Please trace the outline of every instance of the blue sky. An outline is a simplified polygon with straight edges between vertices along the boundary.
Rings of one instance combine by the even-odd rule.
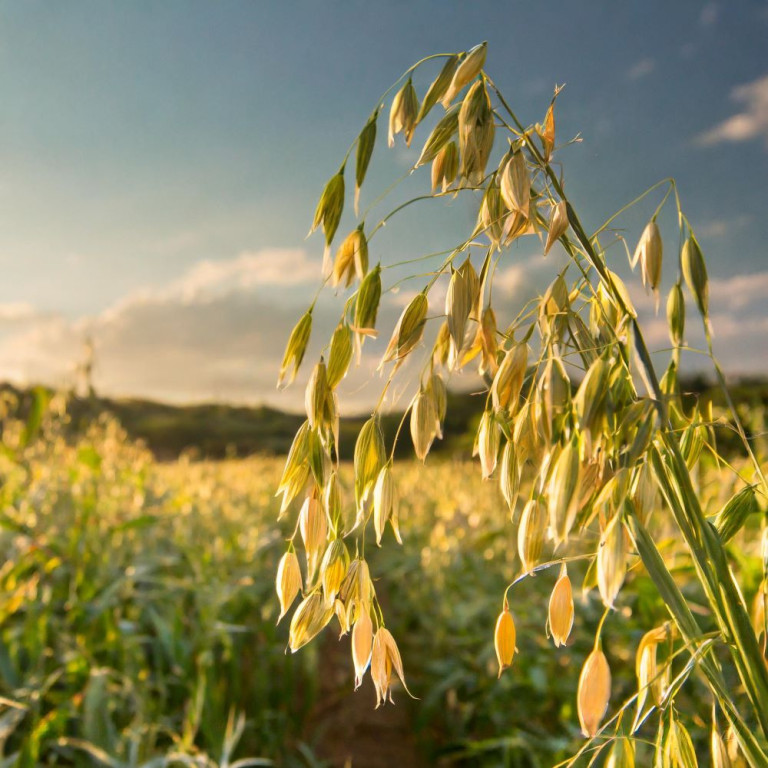
[[[3,3],[0,20],[0,378],[68,384],[85,334],[93,334],[97,348],[96,385],[106,393],[191,401],[216,398],[297,407],[302,391],[280,395],[273,388],[286,334],[318,286],[322,236],[305,239],[318,194],[385,89],[412,63],[426,54],[463,50],[488,39],[487,69],[525,122],[541,120],[555,84],[567,84],[557,103],[559,139],[580,135],[582,142],[560,152],[568,192],[590,228],[657,180],[673,175],[709,262],[718,349],[730,373],[768,371],[768,2],[529,3],[435,0],[420,2],[147,2]],[[386,262],[419,255],[460,237],[474,220],[470,204],[429,212],[419,210],[388,227],[371,255]],[[506,278],[510,307],[547,283],[547,265],[535,259],[537,242],[510,254]],[[417,133],[412,149],[385,150],[383,119],[370,180],[371,191],[406,170],[425,135]],[[370,364],[348,384],[350,403],[362,406],[378,393],[380,382],[367,386]],[[621,221],[634,244],[653,203]],[[331,295],[319,305],[319,329],[331,329],[339,310]],[[433,68],[414,78],[420,97],[434,73]],[[669,236],[665,285],[674,277]],[[399,298],[392,297],[384,318],[396,318]],[[663,328],[652,319],[650,330],[663,346]],[[424,191],[426,178],[418,178],[407,189]]]

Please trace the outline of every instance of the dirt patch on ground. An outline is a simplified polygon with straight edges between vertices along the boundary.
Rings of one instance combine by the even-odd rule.
[[[329,761],[334,768],[417,768],[428,765],[414,740],[412,702],[401,686],[395,686],[393,694],[396,704],[387,704],[375,709],[375,690],[368,672],[360,689],[353,693],[354,683],[349,634],[339,640],[330,632],[324,639],[320,667],[320,688],[318,702],[310,717],[310,731],[315,736],[313,746],[318,757]]]

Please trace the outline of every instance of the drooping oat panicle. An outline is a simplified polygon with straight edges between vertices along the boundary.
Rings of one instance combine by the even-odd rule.
[[[356,152],[355,183],[354,206],[355,215],[358,216],[359,204],[359,192],[365,178],[375,144],[377,129],[377,121],[379,113],[378,107],[372,114],[358,137]]]
[[[380,627],[374,636],[371,660],[371,675],[375,687],[377,699],[377,708],[388,700],[393,703],[391,691],[391,675],[393,668],[406,691],[408,692],[404,677],[403,665],[398,648],[392,635],[385,627]]]
[[[529,500],[525,505],[521,514],[517,537],[518,552],[524,572],[532,573],[539,560],[543,547],[546,524],[546,512],[541,502],[537,497]]]
[[[571,582],[564,562],[550,597],[548,608],[548,627],[556,648],[566,644],[572,628],[574,619],[574,607]]]
[[[368,270],[368,247],[362,223],[348,235],[342,242],[337,252],[333,267],[331,283],[335,286],[342,285],[347,288],[356,276],[359,281],[363,279]]]
[[[514,621],[505,598],[502,612],[499,615],[496,624],[494,636],[494,644],[497,658],[499,665],[499,671],[498,676],[500,677],[504,669],[511,666],[516,649],[516,631]]]
[[[483,42],[470,50],[463,59],[456,69],[454,73],[449,87],[448,87],[442,100],[443,106],[447,108],[459,92],[480,73],[484,65],[487,53],[487,42]]]
[[[292,618],[289,633],[289,647],[293,653],[312,640],[330,621],[334,614],[333,606],[328,607],[319,591],[315,591],[304,599],[297,608]]]
[[[298,558],[294,550],[285,553],[281,559],[278,566],[276,580],[276,590],[281,608],[281,612],[278,619],[278,623],[287,612],[299,592],[302,588],[302,579],[301,570]]]
[[[614,608],[614,603],[624,581],[627,569],[628,539],[624,526],[621,513],[616,513],[609,522],[602,536],[597,556],[597,574],[599,591],[604,604],[609,608]]]
[[[390,361],[403,359],[418,343],[423,335],[428,307],[428,300],[425,293],[421,292],[414,297],[403,311],[398,321],[379,367]]]
[[[394,97],[390,111],[388,142],[390,147],[394,146],[394,136],[401,132],[404,134],[406,145],[410,145],[411,140],[416,124],[416,120],[418,113],[418,99],[411,78],[410,77]]]
[[[690,235],[683,246],[681,258],[683,275],[689,290],[694,299],[699,310],[704,318],[708,317],[709,299],[709,289],[707,272],[704,258],[698,243],[694,236]]]
[[[312,309],[309,309],[301,318],[293,329],[288,341],[280,369],[278,381],[278,389],[282,386],[290,367],[292,369],[287,384],[292,383],[304,357],[311,333],[312,323]]]
[[[609,703],[611,688],[611,673],[606,657],[600,648],[596,647],[587,658],[583,666],[579,681],[577,695],[577,709],[583,735],[590,738],[596,735]]]
[[[418,167],[434,160],[445,147],[452,141],[458,130],[460,105],[453,105],[438,122],[430,134],[426,141],[416,165]]]
[[[567,204],[565,200],[562,200],[553,206],[550,217],[546,242],[544,252],[545,257],[552,247],[566,232],[569,225],[567,213]]]
[[[431,110],[434,105],[444,96],[451,84],[455,73],[460,63],[460,58],[459,54],[454,54],[448,57],[438,76],[431,84],[423,100],[417,116],[417,124],[421,122]]]
[[[370,663],[373,643],[373,627],[369,611],[364,609],[360,613],[353,627],[351,643],[352,647],[352,655],[355,674],[355,691],[359,688],[362,683],[363,677]]]
[[[684,343],[685,315],[685,304],[681,285],[678,281],[673,286],[669,294],[666,307],[668,327],[670,339],[673,345],[680,346]]]

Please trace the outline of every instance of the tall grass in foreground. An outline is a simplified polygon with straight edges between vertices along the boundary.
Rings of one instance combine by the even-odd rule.
[[[62,437],[66,419],[57,398],[47,411],[41,398],[27,423],[4,416],[0,463],[0,552],[0,765],[157,766],[235,766],[234,753],[284,759],[295,747],[304,718],[313,701],[313,658],[293,659],[284,655],[270,579],[262,577],[277,565],[280,535],[269,522],[277,466],[265,461],[252,473],[183,462],[162,467],[143,448],[130,444],[116,422],[103,419],[72,443]],[[260,760],[236,765],[267,765],[270,761]]]
[[[277,588],[284,609],[302,597],[291,618],[290,646],[296,652],[334,620],[352,636],[352,659],[359,685],[368,668],[381,705],[390,699],[393,675],[405,686],[405,672],[397,642],[389,629],[368,554],[390,526],[399,540],[398,468],[381,432],[379,412],[388,389],[406,361],[418,370],[409,415],[414,453],[423,461],[442,432],[449,375],[471,364],[485,381],[486,405],[475,440],[483,478],[496,477],[518,533],[518,574],[499,585],[494,636],[499,672],[513,666],[520,641],[513,616],[524,582],[538,570],[554,566],[561,574],[548,617],[556,645],[568,644],[574,612],[569,572],[575,562],[584,564],[604,612],[579,676],[575,715],[587,740],[570,762],[606,761],[613,766],[644,764],[691,766],[698,762],[690,726],[711,731],[711,759],[716,766],[743,759],[753,766],[768,765],[768,670],[758,635],[765,635],[764,618],[753,628],[743,593],[743,559],[727,542],[765,502],[768,486],[757,456],[739,421],[712,350],[707,270],[694,230],[683,213],[674,181],[666,181],[645,192],[661,198],[632,252],[613,226],[629,205],[589,235],[565,192],[562,169],[554,164],[556,91],[540,125],[524,126],[485,71],[486,44],[465,53],[430,56],[411,67],[382,98],[322,193],[312,225],[326,236],[325,280],[341,290],[348,288],[338,326],[311,374],[305,395],[307,420],[297,434],[277,492],[296,526],[279,569]],[[417,289],[395,325],[378,367],[389,372],[379,403],[356,439],[353,500],[340,491],[337,386],[373,336],[387,270],[402,264],[369,264],[369,243],[383,226],[412,203],[449,195],[471,197],[478,205],[477,223],[465,240],[446,253],[423,256],[425,271],[413,276]],[[346,202],[346,167],[354,150],[355,209],[374,148],[382,101],[397,87],[389,112],[389,145],[401,133],[409,146],[420,123],[431,120],[432,129],[412,170],[431,162],[431,191],[401,204],[382,217],[367,209],[331,259],[331,249]],[[681,353],[686,345],[686,315],[692,307],[699,314],[708,354],[729,406],[726,424],[740,435],[747,464],[738,471],[717,454],[714,414],[701,407],[684,408],[678,379]],[[636,653],[636,691],[608,713],[615,672],[605,652],[613,629],[622,621],[632,571],[646,573],[669,612],[666,622],[649,625]],[[676,276],[665,301],[671,347],[667,369],[658,375],[633,301],[612,260],[626,256],[659,306],[664,248],[658,218],[667,204],[673,206],[678,239]],[[493,278],[517,238],[539,235],[545,253],[561,247],[569,259],[542,297],[522,307],[492,307]],[[302,362],[312,330],[313,302],[290,336],[279,380],[291,379]],[[732,497],[709,505],[699,477],[710,459],[731,470],[737,484]],[[420,103],[412,77],[435,58],[444,62]],[[659,536],[668,529],[685,544],[685,573],[660,545]],[[695,676],[709,692],[699,704],[682,708],[683,691]],[[430,305],[430,294],[439,282],[446,288],[444,306]],[[437,325],[431,350],[419,357],[426,328]],[[701,601],[693,605],[683,590],[692,575]],[[440,102],[444,110],[435,122],[430,116]],[[542,562],[544,547],[553,547],[552,557]],[[302,572],[296,547],[304,552]]]

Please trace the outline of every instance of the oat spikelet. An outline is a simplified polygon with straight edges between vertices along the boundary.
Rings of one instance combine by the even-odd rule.
[[[696,239],[691,235],[684,244],[681,258],[683,274],[687,285],[702,315],[706,318],[708,314],[709,291],[707,271],[703,255]]]
[[[524,571],[531,574],[539,559],[543,546],[546,523],[546,513],[540,499],[530,499],[526,504],[521,515],[518,531],[518,551]]]
[[[543,255],[547,255],[554,244],[564,235],[567,230],[569,225],[567,213],[567,203],[563,200],[553,206],[549,223],[547,238]]]
[[[326,605],[320,592],[314,592],[305,598],[297,608],[291,622],[289,634],[289,646],[292,652],[296,651],[315,637],[329,622],[334,614],[333,608]]]
[[[574,607],[571,582],[564,562],[560,574],[551,594],[548,611],[548,627],[556,647],[566,644],[572,628],[574,619]]]
[[[394,146],[394,136],[403,131],[406,143],[409,147],[415,126],[418,110],[418,100],[410,77],[394,98],[390,112],[388,142],[390,147]]]
[[[514,621],[508,607],[508,604],[505,597],[503,609],[498,618],[496,624],[494,636],[494,644],[497,658],[499,665],[499,671],[498,676],[500,677],[504,669],[511,666],[516,648],[516,633]]]
[[[325,511],[321,503],[313,494],[306,498],[299,515],[299,529],[305,547],[307,560],[307,576],[308,584],[311,584],[319,562],[320,555],[325,547],[327,538],[327,523]]]
[[[450,84],[442,100],[443,106],[447,108],[455,97],[461,90],[466,85],[480,73],[485,62],[487,51],[487,42],[483,42],[470,50],[458,66],[454,73]]]
[[[355,691],[362,683],[363,677],[370,663],[373,643],[373,628],[371,618],[368,610],[362,610],[354,625],[352,632],[352,654],[355,673]]]
[[[371,660],[371,673],[377,696],[377,708],[388,700],[393,703],[391,691],[391,675],[393,668],[406,691],[410,694],[406,685],[401,657],[393,636],[386,628],[380,627],[374,636]]]
[[[295,551],[289,551],[283,555],[278,566],[276,580],[276,589],[281,609],[281,611],[278,622],[282,619],[293,602],[299,592],[302,588],[302,576],[298,558]]]
[[[654,219],[646,225],[637,246],[632,261],[632,268],[639,262],[643,284],[646,289],[650,288],[655,293],[657,310],[659,301],[659,293],[658,289],[661,281],[663,246],[659,228]]]
[[[597,566],[598,586],[604,604],[609,608],[614,608],[614,603],[624,581],[627,569],[628,542],[621,515],[620,513],[615,515],[608,524],[601,540],[597,556]]]
[[[311,333],[312,323],[312,309],[309,309],[302,317],[292,331],[288,341],[279,373],[278,388],[282,387],[290,368],[291,370],[287,384],[292,383],[304,357]]]
[[[596,647],[587,658],[582,669],[578,685],[577,700],[577,706],[582,732],[586,737],[593,737],[597,732],[607,709],[610,697],[611,687],[611,675],[607,660],[602,650]]]

